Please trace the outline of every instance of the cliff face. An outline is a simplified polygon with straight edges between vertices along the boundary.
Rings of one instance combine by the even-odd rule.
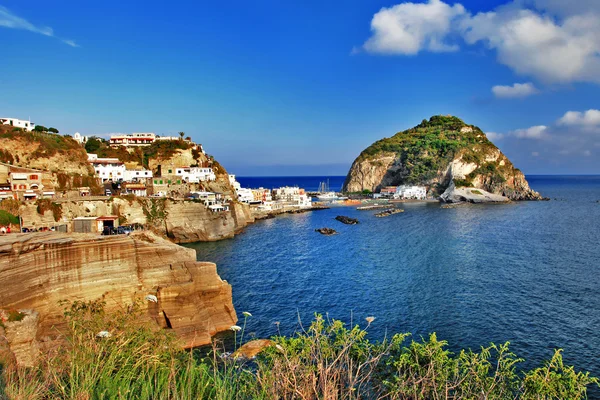
[[[32,310],[34,318],[25,318],[22,323],[28,323],[26,332],[33,332],[34,338],[13,339],[16,352],[23,343],[42,346],[51,342],[58,336],[63,323],[61,301],[87,301],[104,299],[108,311],[117,311],[137,300],[141,301],[147,318],[163,328],[172,328],[179,337],[184,347],[193,347],[209,343],[211,336],[220,331],[227,330],[238,321],[232,303],[231,286],[220,278],[213,263],[197,262],[194,250],[180,247],[149,233],[103,237],[91,234],[63,234],[49,233],[7,235],[0,238],[0,304],[3,309]],[[144,300],[147,295],[154,295],[159,299],[157,303]],[[26,352],[19,355],[21,364],[28,365]]]
[[[403,184],[425,185],[429,187],[430,195],[441,195],[453,182],[458,187],[470,187],[482,189],[493,194],[501,195],[513,200],[536,200],[542,198],[538,193],[530,189],[525,177],[495,145],[489,141],[485,135],[478,127],[466,124],[456,117],[433,116],[429,121],[425,120],[416,127],[379,141],[364,150],[354,162],[347,176],[343,190],[347,192],[357,192],[365,190],[377,191],[386,186],[395,186]]]
[[[121,224],[140,224],[151,227],[156,232],[168,237],[177,243],[188,243],[198,241],[215,241],[232,237],[246,226],[254,221],[249,206],[241,203],[232,203],[230,211],[214,213],[210,211],[201,203],[188,200],[175,200],[159,198],[139,198],[135,199],[117,198],[103,200],[75,200],[61,201],[57,203],[62,215],[59,221],[55,221],[55,215],[49,210],[40,215],[37,206],[33,203],[25,203],[18,209],[25,226],[52,226],[69,221],[76,217],[96,217],[110,215],[118,215]]]

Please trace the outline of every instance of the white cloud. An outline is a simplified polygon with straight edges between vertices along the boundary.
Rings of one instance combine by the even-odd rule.
[[[371,23],[372,36],[364,43],[363,47],[367,52],[379,53],[413,55],[422,50],[426,50],[434,52],[445,52],[458,50],[458,45],[446,43],[446,37],[451,31],[452,22],[455,18],[464,14],[465,10],[463,6],[459,4],[451,6],[439,0],[430,0],[426,3],[402,3],[389,8],[383,8],[373,16]]]
[[[587,150],[585,150],[584,152],[583,150],[583,155],[587,157],[588,157],[592,155],[591,151]]]
[[[498,61],[524,76],[530,76],[549,83],[600,82],[600,0],[583,0],[578,7],[562,0],[514,0],[489,12],[483,12],[472,15],[459,2],[452,6],[440,0],[430,0],[426,3],[405,2],[389,8],[384,8],[374,15],[371,24],[372,35],[362,46],[367,52],[390,54],[414,55],[421,51],[454,51],[459,49],[457,38],[461,36],[468,45],[483,44],[496,52]]]
[[[501,98],[521,98],[525,97],[539,93],[539,92],[531,82],[522,84],[516,83],[511,86],[507,86],[497,85],[492,88],[492,91],[496,97]]]
[[[547,82],[558,82],[589,81],[600,82],[600,19],[599,15],[575,15],[560,21],[547,15],[543,15],[531,10],[524,9],[516,11],[510,9],[478,14],[462,20],[461,26],[465,40],[468,44],[484,43],[491,49],[496,49],[498,61],[508,66],[521,75],[532,76]]]
[[[539,157],[540,153],[535,151],[530,154],[534,157]]]
[[[17,16],[7,9],[6,7],[0,6],[0,27],[30,31],[36,33],[51,37],[56,37],[52,28],[43,26],[37,26],[23,18]],[[57,38],[64,43],[72,47],[80,47],[74,42],[75,41]]]
[[[488,139],[488,140],[493,141],[501,140],[504,136],[504,135],[494,132],[487,132],[486,135]]]
[[[591,109],[584,112],[569,111],[565,113],[563,117],[559,119],[558,123],[559,125],[574,126],[580,126],[590,128],[596,127],[600,127],[600,110]]]
[[[535,126],[525,129],[519,129],[511,132],[510,135],[518,138],[535,139],[541,139],[547,136],[547,132],[548,127],[543,125]]]
[[[72,47],[80,47],[75,41],[71,40],[62,40],[63,42],[64,43]]]

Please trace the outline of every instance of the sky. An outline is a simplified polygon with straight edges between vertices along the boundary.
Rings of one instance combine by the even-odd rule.
[[[600,0],[465,0],[458,2],[435,0],[407,2],[372,0],[317,1],[205,1],[143,2],[63,0],[59,2],[19,0],[0,0],[0,42],[3,52],[0,68],[0,116],[26,119],[59,129],[63,133],[108,136],[112,133],[151,132],[168,136],[183,130],[232,172],[242,176],[311,175],[345,175],[356,156],[374,141],[409,128],[432,115],[451,114],[479,127],[526,174],[600,174]]]

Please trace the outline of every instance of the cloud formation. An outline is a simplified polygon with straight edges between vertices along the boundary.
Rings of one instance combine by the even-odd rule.
[[[596,173],[598,166],[596,157],[600,154],[600,110],[588,110],[586,111],[569,111],[555,121],[548,121],[548,125],[539,125],[528,128],[514,130],[505,134],[487,133],[488,138],[498,144],[502,151],[517,165],[531,165],[536,168],[535,173],[546,173],[547,169],[562,171],[562,173]],[[536,159],[535,164],[531,164],[532,157]]]
[[[523,129],[518,129],[514,131],[510,132],[510,135],[521,139],[542,139],[547,137],[547,131],[548,127],[544,125],[540,125],[536,126],[533,126],[529,128]]]
[[[539,93],[539,92],[532,83],[516,83],[511,86],[506,86],[498,85],[493,87],[492,90],[493,94],[498,98],[522,98]]]
[[[600,6],[595,2],[584,0],[576,6],[572,6],[563,1],[553,0],[514,0],[489,12],[481,12],[474,15],[457,2],[452,6],[440,0],[429,0],[427,4],[406,2],[387,8],[383,8],[373,16],[371,23],[372,36],[361,46],[365,51],[373,53],[411,55],[423,51],[457,51],[463,42],[471,46],[481,44],[496,52],[498,61],[524,76],[530,76],[548,83],[600,82]]]
[[[7,9],[6,7],[0,6],[0,27],[15,29],[24,30],[50,37],[54,37],[66,44],[72,47],[80,47],[74,41],[60,38],[55,36],[52,28],[44,26],[36,26],[25,19],[17,16]]]
[[[388,8],[383,8],[373,16],[371,23],[372,36],[362,45],[365,51],[375,53],[413,55],[423,50],[435,52],[444,52],[455,51],[459,49],[458,45],[446,43],[446,36],[450,35],[452,22],[455,18],[464,14],[465,10],[463,6],[459,4],[451,6],[439,0],[429,0],[428,3],[404,3]]]
[[[593,128],[600,127],[600,110],[591,109],[584,112],[570,111],[566,112],[564,116],[558,120],[558,124],[568,126],[578,126],[588,128]]]

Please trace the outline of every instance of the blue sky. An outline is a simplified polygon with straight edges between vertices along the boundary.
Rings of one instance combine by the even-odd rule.
[[[99,2],[0,1],[0,41],[4,54],[0,69],[0,115],[21,118],[31,117],[35,123],[56,127],[63,133],[99,134],[145,132],[168,134],[184,131],[237,175],[344,175],[355,157],[373,141],[411,127],[434,114],[452,114],[480,127],[526,174],[600,173],[600,89],[600,1],[581,0],[574,5],[558,0],[464,1],[459,3],[434,0],[420,2],[380,1],[271,1],[187,2],[128,4],[111,0]]]

